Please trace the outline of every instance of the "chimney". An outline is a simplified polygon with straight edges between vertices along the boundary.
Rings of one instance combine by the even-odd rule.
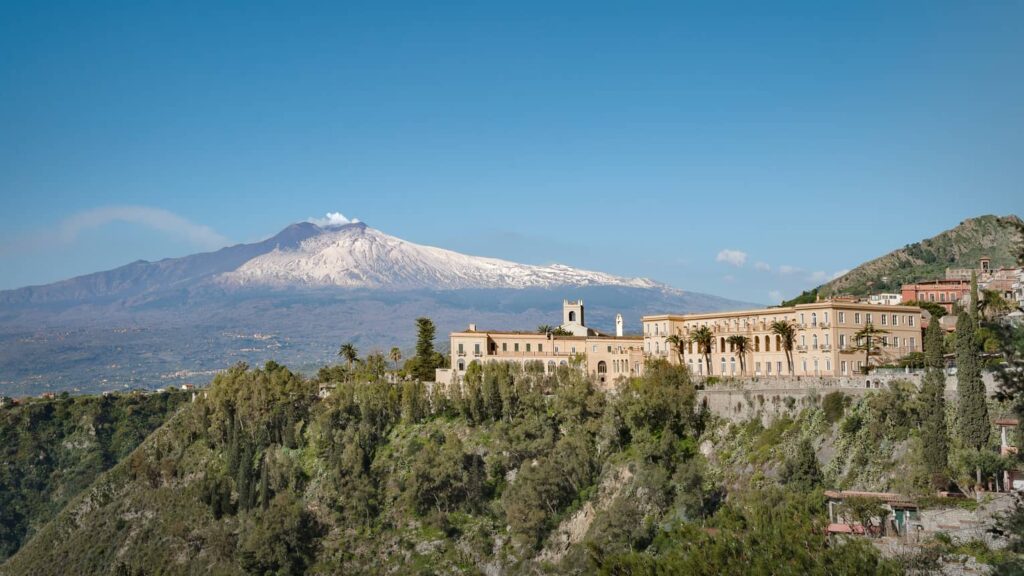
[[[474,332],[478,329],[477,328],[475,323],[470,323],[469,326],[469,330],[470,332]]]
[[[615,322],[616,326],[616,337],[623,337],[623,319],[621,313],[617,313]]]

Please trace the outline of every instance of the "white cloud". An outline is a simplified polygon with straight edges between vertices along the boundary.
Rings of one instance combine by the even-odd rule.
[[[207,226],[194,223],[171,212],[158,207],[130,206],[109,206],[96,208],[73,215],[59,223],[56,232],[56,238],[60,243],[69,244],[75,241],[82,232],[101,227],[114,222],[125,222],[144,226],[179,238],[204,248],[219,248],[229,243],[228,239]]]
[[[99,228],[115,222],[123,222],[141,226],[164,233],[169,236],[183,240],[201,249],[216,249],[228,245],[230,241],[210,227],[192,222],[172,212],[163,209],[145,206],[132,205],[116,206],[101,207],[77,213],[59,222],[55,227],[37,230],[0,243],[0,255],[15,254],[20,252],[46,250],[73,244],[83,232]]]
[[[717,254],[716,259],[717,262],[724,262],[734,266],[741,267],[745,264],[747,257],[746,253],[738,250],[724,249]]]
[[[770,271],[772,267],[768,264],[764,262],[759,261],[754,264],[754,268],[759,271]]]
[[[783,301],[783,296],[780,290],[770,290],[768,294],[769,302],[774,304]]]
[[[730,274],[724,276],[723,279],[724,282],[731,283],[735,282],[735,276],[734,276]]]
[[[836,272],[832,275],[831,279],[835,280],[845,275],[851,271],[848,269],[843,269]]]
[[[778,267],[778,272],[783,275],[789,275],[797,273],[801,271],[801,268],[789,265],[782,265]]]
[[[333,227],[340,226],[352,223],[358,223],[360,219],[354,218],[350,219],[346,217],[340,212],[327,212],[324,218],[309,218],[308,221],[322,227]]]

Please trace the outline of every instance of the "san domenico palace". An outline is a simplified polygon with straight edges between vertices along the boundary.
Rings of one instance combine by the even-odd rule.
[[[550,374],[563,365],[583,369],[603,388],[612,389],[619,380],[643,374],[646,361],[662,358],[674,364],[684,363],[695,376],[737,377],[850,376],[863,372],[865,353],[856,340],[856,334],[870,324],[881,332],[875,337],[877,348],[870,357],[872,365],[885,364],[922,349],[922,309],[912,306],[888,305],[837,299],[807,304],[751,310],[678,315],[668,314],[643,316],[641,335],[624,335],[622,314],[617,315],[614,336],[586,326],[583,301],[563,301],[561,330],[546,332],[478,330],[475,324],[450,335],[451,368],[438,370],[436,381],[450,383],[459,381],[473,362],[515,362],[533,370]],[[781,320],[794,326],[791,372],[782,338],[772,331],[772,324]],[[703,326],[711,331],[710,363],[693,337]],[[742,364],[731,336],[747,337],[745,360]],[[681,351],[672,343],[681,340]]]

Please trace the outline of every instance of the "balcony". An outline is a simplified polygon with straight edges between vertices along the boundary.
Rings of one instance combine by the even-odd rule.
[[[830,344],[825,344],[820,347],[821,352],[830,352],[832,348]]]
[[[827,329],[830,328],[830,323],[826,322],[823,322],[818,324],[818,326],[823,329]]]
[[[806,345],[798,345],[794,348],[799,352],[803,352],[803,353],[807,352],[808,348]]]

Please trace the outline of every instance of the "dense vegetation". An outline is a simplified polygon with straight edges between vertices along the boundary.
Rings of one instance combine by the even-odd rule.
[[[758,568],[775,573],[872,573],[893,570],[865,543],[828,547],[821,533],[825,505],[820,489],[823,473],[805,449],[778,482],[758,483],[747,489],[725,484],[719,462],[707,459],[698,448],[714,420],[695,407],[695,391],[685,370],[658,363],[611,398],[599,392],[576,371],[566,368],[553,376],[500,363],[472,371],[463,389],[429,389],[416,382],[342,382],[325,401],[316,400],[317,384],[272,363],[259,370],[240,365],[216,377],[207,397],[189,406],[83,494],[0,570],[4,573],[150,574],[155,573],[286,574],[311,573],[480,573],[489,565],[514,572],[541,569],[562,573],[745,573]]]
[[[28,537],[54,517],[73,497],[86,488],[102,473],[124,458],[189,397],[181,392],[148,395],[132,394],[73,398],[66,395],[50,400],[33,400],[21,405],[0,409],[0,561],[14,553]]]
[[[729,424],[702,409],[687,370],[659,361],[648,363],[644,377],[621,383],[616,395],[605,395],[572,366],[549,375],[538,365],[471,364],[462,386],[428,386],[415,379],[392,381],[383,358],[343,347],[342,365],[326,367],[310,380],[272,361],[259,369],[240,364],[216,377],[207,392],[179,411],[132,452],[133,442],[113,440],[133,430],[123,424],[101,434],[113,467],[84,490],[0,568],[0,574],[302,574],[371,573],[827,574],[898,573],[939,563],[942,556],[965,555],[1011,568],[1024,533],[1024,510],[1004,519],[1012,550],[996,552],[979,542],[936,541],[924,554],[884,559],[866,538],[829,544],[822,531],[827,520],[823,488],[886,490],[927,498],[938,488],[957,488],[969,493],[995,480],[1011,464],[1000,457],[987,418],[1024,405],[1009,384],[1002,403],[968,407],[942,399],[938,327],[929,332],[928,376],[921,390],[904,381],[856,398],[837,392],[790,403],[788,413],[766,424],[757,418]],[[967,320],[958,344],[965,364],[977,359],[980,349]],[[1024,330],[1010,329],[999,335],[1014,363],[1020,361]],[[119,401],[110,399],[65,400],[69,405]],[[858,505],[865,516],[878,505],[867,501]],[[434,352],[426,347],[413,358],[432,358]],[[117,421],[131,417],[112,410],[107,417]],[[766,405],[771,399],[751,396],[748,402]],[[327,399],[316,396],[323,386],[331,391]]]

